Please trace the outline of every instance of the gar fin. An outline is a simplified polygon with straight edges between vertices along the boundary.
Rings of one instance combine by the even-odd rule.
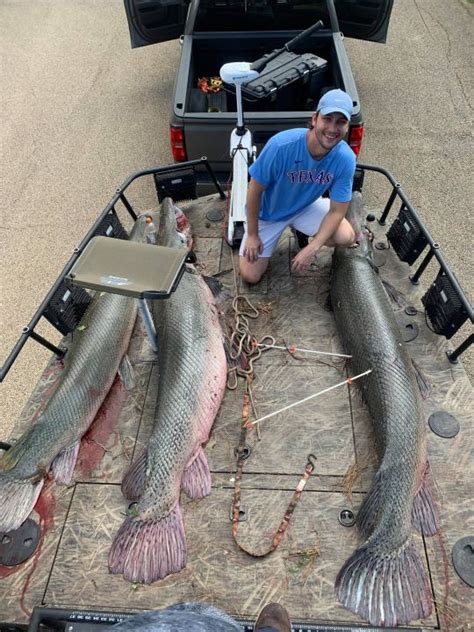
[[[201,275],[206,284],[209,288],[214,298],[219,302],[223,301],[230,298],[230,294],[226,292],[223,285],[217,277],[213,276],[209,276]]]
[[[201,446],[200,445],[185,469],[182,477],[181,486],[185,493],[191,498],[197,500],[209,495],[211,492],[211,476],[207,458]]]
[[[374,626],[386,626],[393,627],[429,616],[432,610],[432,595],[423,563],[412,541],[406,541],[403,545],[389,554],[379,555],[368,542],[361,546],[345,563],[337,576],[335,586],[337,597],[344,606],[368,621]]]
[[[149,584],[181,570],[186,566],[187,556],[187,549],[182,512],[178,503],[168,515],[160,519],[152,519],[143,520],[139,518],[128,517],[121,526],[113,542],[108,559],[109,569],[112,574],[123,574],[127,581]]]
[[[391,302],[399,308],[400,308],[406,305],[406,299],[405,295],[386,280],[382,280],[383,286]]]
[[[422,534],[428,536],[432,536],[439,532],[440,528],[434,483],[430,466],[428,462],[426,462],[419,489],[414,498],[412,510],[412,524]]]
[[[127,354],[125,354],[122,359],[119,366],[118,372],[125,390],[129,391],[133,389],[136,385],[135,372],[129,358]]]
[[[30,479],[23,480],[17,479],[9,472],[0,472],[0,505],[1,509],[0,522],[0,532],[8,532],[17,529],[26,520],[33,509],[43,487],[44,481],[44,475],[39,479],[32,480]]]
[[[383,499],[384,481],[383,473],[379,470],[375,476],[373,484],[371,489],[365,497],[357,515],[357,525],[362,535],[367,539],[371,533],[377,522],[380,508]]]
[[[55,458],[52,463],[51,468],[53,472],[55,480],[57,484],[70,485],[72,481],[73,474],[80,446],[80,440],[77,440],[71,445],[60,452]]]
[[[422,399],[425,400],[431,395],[432,390],[432,386],[428,379],[419,365],[412,358],[411,361],[413,367],[416,380]]]
[[[126,499],[133,501],[138,500],[141,496],[145,487],[147,462],[148,458],[148,450],[145,448],[136,460],[130,466],[123,479],[121,487],[122,493]]]

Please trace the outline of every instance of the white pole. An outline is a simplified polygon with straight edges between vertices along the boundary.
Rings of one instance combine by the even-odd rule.
[[[243,126],[243,116],[242,105],[241,88],[241,84],[237,82],[236,83],[236,92],[237,114],[237,126],[240,130]]]
[[[356,376],[347,379],[337,384],[327,388],[315,394],[309,396],[305,398],[287,406],[279,410],[264,416],[258,419],[248,423],[247,426],[252,426],[262,421],[272,417],[278,414],[301,404],[305,402],[315,398],[321,395],[337,388],[347,383],[351,383],[356,380],[362,377],[371,373],[373,369],[370,369]]]
[[[348,358],[352,358],[352,356],[350,355],[336,353],[320,351],[316,350],[311,350],[293,347],[292,345],[286,346],[269,345],[263,344],[258,343],[257,346],[267,348],[273,348],[278,349],[285,350],[291,353],[296,352],[302,352],[323,355],[339,357]]]

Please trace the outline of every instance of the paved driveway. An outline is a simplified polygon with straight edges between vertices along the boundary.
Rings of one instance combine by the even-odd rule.
[[[1,228],[2,258],[1,285],[1,356],[3,360],[89,225],[110,198],[116,186],[135,170],[170,162],[167,119],[179,51],[177,42],[131,51],[122,1],[116,0],[34,0],[1,1],[0,6],[2,65],[2,168]],[[366,125],[363,161],[383,165],[395,174],[437,238],[463,286],[472,293],[473,128],[472,123],[473,91],[473,6],[462,0],[396,0],[387,46],[348,40],[348,49],[363,105]],[[2,386],[0,438],[7,436],[14,420],[28,396],[49,354],[30,340]],[[367,188],[367,201],[376,203],[377,188]],[[472,358],[465,359],[472,377]],[[40,331],[52,334],[45,324]]]

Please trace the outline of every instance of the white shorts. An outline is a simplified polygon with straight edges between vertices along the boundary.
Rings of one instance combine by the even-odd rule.
[[[265,221],[259,219],[258,226],[259,235],[263,245],[263,252],[258,256],[266,258],[271,256],[283,232],[287,227],[291,227],[306,235],[311,236],[315,235],[319,228],[323,219],[329,211],[330,203],[330,199],[320,197],[314,202],[301,210],[297,215],[282,221]],[[240,248],[239,254],[243,257],[247,235],[247,225],[244,234]]]

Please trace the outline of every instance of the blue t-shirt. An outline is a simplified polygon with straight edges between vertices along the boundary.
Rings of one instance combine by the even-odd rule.
[[[307,129],[297,128],[280,132],[269,139],[262,152],[249,170],[250,176],[265,188],[261,201],[260,218],[267,221],[285,220],[293,216],[328,191],[330,199],[337,202],[349,202],[352,196],[352,184],[356,162],[355,155],[345,141],[341,141],[320,160],[315,160],[307,150]]]

